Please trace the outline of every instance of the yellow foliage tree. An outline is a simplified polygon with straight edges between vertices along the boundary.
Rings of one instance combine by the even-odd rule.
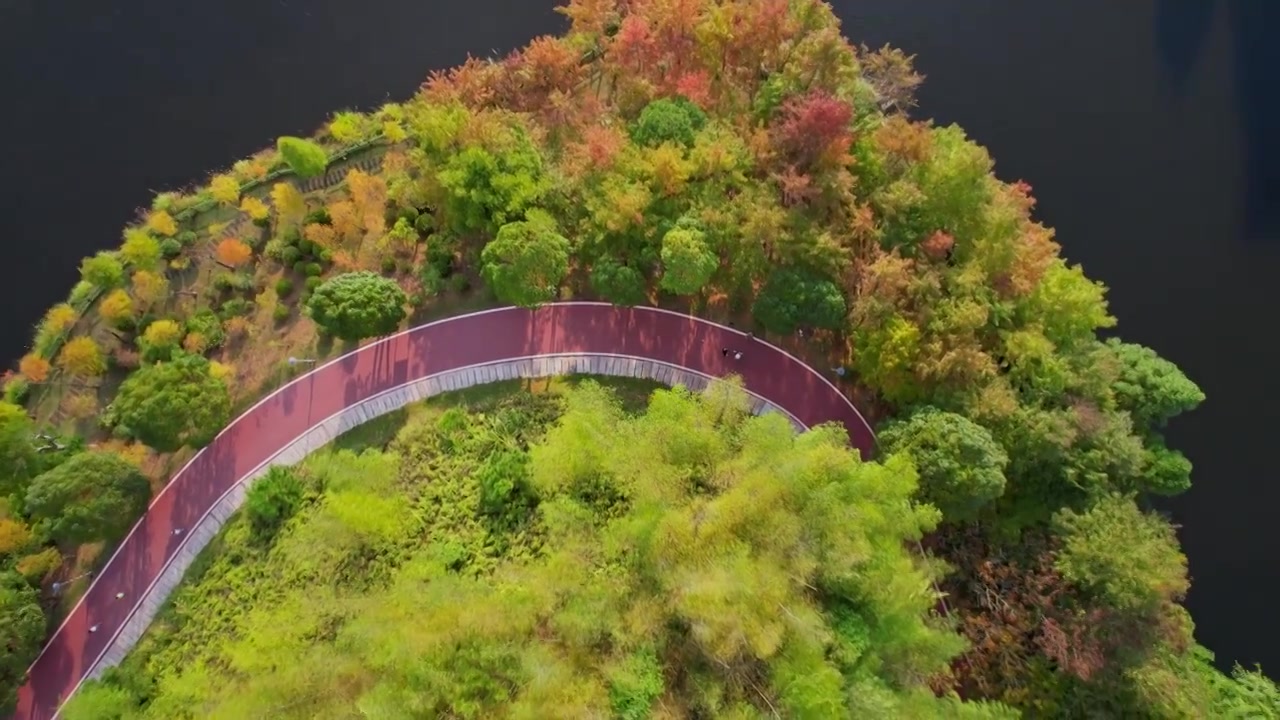
[[[43,329],[55,334],[64,332],[72,327],[78,319],[79,315],[75,309],[66,303],[59,303],[48,310],[42,322]]]
[[[160,274],[153,272],[140,270],[132,275],[132,289],[134,297],[145,309],[164,299],[168,291],[168,281]]]
[[[5,518],[0,520],[0,555],[10,555],[25,548],[31,541],[32,535],[27,525],[18,520]]]
[[[322,248],[331,250],[335,248],[337,244],[337,235],[334,229],[330,226],[318,223],[310,223],[304,229],[303,234],[305,239]]]
[[[248,332],[250,325],[248,319],[243,316],[234,316],[226,320],[223,325],[224,331],[229,338],[236,339],[245,336]]]
[[[226,238],[221,241],[216,248],[216,256],[219,263],[232,268],[240,267],[248,262],[252,257],[253,252],[251,247],[237,238]]]
[[[99,407],[97,396],[92,392],[79,391],[65,395],[61,405],[64,412],[70,417],[76,420],[84,420],[92,417],[97,414]]]
[[[157,210],[152,212],[147,216],[146,225],[150,230],[156,233],[167,237],[172,236],[177,233],[178,227],[174,218],[167,212],[163,210]]]
[[[149,269],[158,264],[162,254],[158,241],[144,230],[137,228],[130,228],[124,232],[124,241],[120,249],[120,255],[124,260],[135,268],[144,269]]]
[[[116,289],[107,295],[102,301],[99,307],[99,315],[113,325],[118,325],[133,318],[134,312],[133,301],[127,292],[122,289]]]
[[[240,210],[244,212],[252,219],[256,221],[266,219],[270,213],[270,209],[267,204],[255,197],[247,196],[241,201]]]
[[[272,187],[271,198],[277,214],[277,222],[284,229],[298,226],[303,220],[306,214],[306,204],[305,197],[289,182],[279,182]]]
[[[233,206],[237,204],[240,198],[240,184],[232,175],[215,175],[210,182],[210,192],[213,198],[219,202],[224,204]]]
[[[346,181],[354,204],[359,214],[361,222],[366,231],[380,236],[385,230],[385,216],[388,193],[385,181],[380,177],[357,170],[352,170],[347,174]]]
[[[56,548],[50,547],[25,557],[18,561],[16,568],[20,574],[30,582],[38,582],[42,580],[61,565],[62,559],[59,552]]]
[[[47,379],[50,368],[50,362],[45,358],[33,353],[29,353],[21,358],[19,365],[19,371],[29,382],[36,383],[42,383]]]
[[[327,209],[330,217],[331,225],[336,234],[339,243],[348,244],[359,237],[361,225],[357,208],[353,202],[344,200],[329,204]]]
[[[141,339],[141,344],[145,346],[160,347],[169,347],[176,346],[182,338],[183,333],[181,325],[174,320],[163,319],[155,321],[148,325]]]
[[[85,336],[80,336],[69,339],[64,345],[58,357],[58,365],[65,371],[74,376],[81,378],[90,378],[100,376],[106,369],[105,359],[99,346],[92,338]]]
[[[234,378],[235,372],[234,366],[215,361],[211,361],[209,365],[209,372],[210,376],[227,384],[230,385]]]

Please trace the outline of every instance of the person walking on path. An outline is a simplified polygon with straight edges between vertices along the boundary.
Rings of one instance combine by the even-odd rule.
[[[728,356],[730,352],[729,348],[723,346],[722,351],[722,357],[728,357]]]
[[[741,360],[742,356],[742,352],[740,351],[735,351],[734,354],[734,358],[737,362],[737,360]]]
[[[837,367],[832,369],[835,374],[840,378],[844,378],[847,372],[846,368],[842,366]]]

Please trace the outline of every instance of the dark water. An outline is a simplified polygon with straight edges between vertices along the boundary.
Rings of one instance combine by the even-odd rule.
[[[918,54],[918,67],[930,77],[921,96],[921,114],[960,124],[992,151],[1003,179],[1027,179],[1040,199],[1039,215],[1057,230],[1069,256],[1111,287],[1112,306],[1126,338],[1152,346],[1181,365],[1207,391],[1209,402],[1170,430],[1171,441],[1196,462],[1195,489],[1173,504],[1195,581],[1190,604],[1201,639],[1225,661],[1262,662],[1274,676],[1280,668],[1280,633],[1270,615],[1280,567],[1272,558],[1274,505],[1280,500],[1267,432],[1278,425],[1280,343],[1269,334],[1280,255],[1279,107],[1272,89],[1280,61],[1266,39],[1280,29],[1280,4],[1260,0],[1075,0],[1048,4],[1013,0],[836,0],[847,34],[857,42],[894,44]],[[79,257],[118,244],[120,228],[153,191],[191,183],[286,134],[306,134],[337,108],[370,106],[409,95],[428,72],[562,28],[549,0],[469,0],[465,2],[294,0],[226,0],[210,3],[9,0],[0,12],[0,164],[0,236],[8,272],[0,290],[0,358],[16,358],[24,349],[31,325],[74,282]]]

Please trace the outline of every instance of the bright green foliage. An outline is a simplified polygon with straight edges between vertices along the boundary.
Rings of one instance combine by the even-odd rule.
[[[84,260],[80,267],[81,276],[84,281],[101,290],[107,290],[122,286],[125,281],[125,274],[123,266],[115,253],[108,251],[102,251],[91,257]]]
[[[0,713],[11,713],[16,703],[18,689],[24,682],[27,669],[39,652],[44,639],[45,621],[36,593],[21,577],[9,571],[0,572],[0,647],[5,651],[0,654]]]
[[[841,328],[846,320],[847,308],[844,296],[834,283],[808,271],[795,268],[783,268],[772,272],[752,308],[753,316],[769,331],[782,334],[789,334],[801,327],[818,328],[835,330]]]
[[[513,133],[507,146],[500,149],[470,146],[451,156],[438,174],[439,183],[446,190],[448,215],[455,228],[461,233],[494,232],[507,223],[519,221],[527,210],[537,204],[545,191],[542,159],[536,147],[521,133]]]
[[[0,498],[23,491],[27,481],[33,476],[37,463],[37,455],[32,439],[35,428],[30,418],[22,407],[8,402],[0,402]]]
[[[374,134],[378,130],[371,118],[358,112],[348,111],[336,113],[328,128],[329,132],[333,139],[345,144],[355,143],[366,139]]]
[[[372,272],[361,271],[339,275],[323,282],[311,295],[307,303],[308,312],[317,325],[329,334],[344,340],[353,341],[390,334],[406,316],[405,306],[407,297],[395,281]]]
[[[631,266],[620,264],[610,259],[603,259],[592,266],[591,273],[592,288],[604,299],[617,305],[641,305],[646,299],[646,284],[644,276]]]
[[[91,680],[82,685],[62,709],[60,716],[66,720],[132,720],[138,717],[138,700],[129,690],[97,680]]]
[[[269,541],[286,521],[297,512],[303,500],[304,488],[298,477],[291,469],[273,465],[266,474],[253,483],[246,496],[246,511],[254,536],[261,540]]]
[[[126,231],[124,241],[120,249],[120,256],[135,269],[150,270],[157,265],[161,257],[161,249],[159,241],[143,230],[137,228],[133,228]]]
[[[336,717],[356,713],[394,717],[647,717],[671,702],[703,717],[764,717],[772,706],[788,717],[1007,718],[996,708],[934,697],[923,680],[943,668],[961,645],[932,615],[931,572],[903,548],[934,525],[936,511],[911,504],[915,473],[903,459],[862,464],[849,449],[842,432],[829,426],[798,436],[779,415],[754,417],[740,388],[715,384],[704,397],[673,389],[657,391],[644,415],[628,415],[613,394],[588,381],[561,399],[523,393],[473,408],[415,412],[387,451],[322,451],[294,471],[322,496],[302,505],[269,549],[252,544],[252,518],[233,520],[201,577],[177,590],[172,615],[105,685],[110,688],[144,687],[145,717]],[[738,681],[750,671],[754,688]]]
[[[638,145],[655,147],[667,142],[674,142],[690,148],[694,143],[697,132],[703,128],[707,120],[705,113],[695,105],[682,97],[656,99],[647,105],[643,110],[631,129],[631,137]]]
[[[1056,261],[1048,269],[1037,289],[1027,300],[1022,309],[1027,316],[1036,318],[1041,325],[1045,336],[1059,346],[1066,346],[1092,339],[1096,330],[1115,326],[1115,318],[1109,315],[1104,297],[1105,289],[1102,285],[1086,278],[1080,266],[1068,266],[1064,261]]]
[[[528,212],[528,220],[504,224],[499,230],[495,239],[484,247],[481,257],[484,276],[500,300],[525,307],[535,307],[555,298],[559,286],[568,270],[569,241],[560,234],[554,220],[546,213],[536,209]]]
[[[678,295],[694,295],[703,291],[719,264],[717,256],[707,243],[705,233],[692,227],[674,227],[663,236],[661,254],[663,269],[660,284],[663,289]]]
[[[150,498],[150,487],[147,480],[136,467],[117,454],[106,452],[90,451],[75,455],[60,465],[36,477],[27,490],[25,507],[33,519],[42,523],[51,538],[67,545],[90,542],[113,542],[119,539],[145,510]]]
[[[161,452],[175,451],[183,446],[200,447],[208,443],[230,420],[231,402],[227,384],[211,375],[209,361],[201,356],[177,352],[173,360],[145,366],[130,376],[122,385],[112,407],[119,424],[139,440]]]
[[[308,178],[323,175],[327,166],[328,158],[324,149],[316,143],[297,137],[285,136],[278,139],[277,148],[285,162],[295,174],[301,178]]]
[[[929,407],[913,412],[906,420],[892,421],[877,434],[883,452],[908,454],[914,461],[918,472],[922,499],[938,507],[949,521],[973,520],[981,508],[1004,492],[1006,481],[1004,470],[1008,462],[1008,456],[986,429],[959,415]]]
[[[1126,610],[1139,610],[1152,607],[1160,602],[1181,597],[1187,590],[1186,559],[1179,550],[1173,528],[1162,518],[1141,511],[1131,498],[1112,494],[1084,512],[1064,511],[1055,519],[1065,543],[1056,565],[1065,577],[1105,598],[1113,606]]]
[[[1205,399],[1205,395],[1195,383],[1188,379],[1176,365],[1160,357],[1152,349],[1113,338],[1106,343],[1121,365],[1119,375],[1112,387],[1119,407],[1130,413],[1137,428],[1159,429],[1172,417],[1194,409]]]

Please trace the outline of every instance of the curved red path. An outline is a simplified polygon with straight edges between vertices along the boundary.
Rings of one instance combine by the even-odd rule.
[[[103,569],[33,665],[27,685],[21,689],[16,717],[42,720],[54,717],[62,700],[70,696],[133,612],[138,602],[185,539],[172,530],[192,527],[228,488],[316,424],[343,409],[379,393],[423,377],[475,364],[549,353],[616,353],[658,360],[716,376],[738,372],[748,389],[789,412],[807,426],[835,420],[847,427],[853,444],[868,457],[875,442],[869,426],[847,399],[821,375],[784,351],[725,327],[675,313],[651,308],[621,308],[599,303],[561,303],[535,310],[507,308],[440,320],[370,344],[314,370],[272,394],[238,418],[171,480]],[[742,360],[722,357],[723,347],[742,350]]]

